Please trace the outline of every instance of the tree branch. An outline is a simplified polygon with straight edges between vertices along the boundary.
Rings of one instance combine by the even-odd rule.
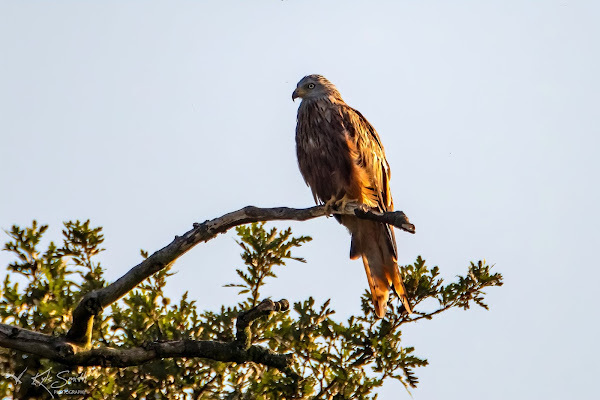
[[[251,348],[251,334],[250,327],[252,322],[256,319],[275,311],[285,311],[289,309],[289,302],[285,299],[275,302],[269,299],[265,299],[261,303],[249,310],[243,312],[238,315],[236,323],[236,341],[245,348]]]
[[[101,347],[87,350],[66,341],[62,338],[0,323],[0,346],[17,350],[59,362],[66,365],[81,366],[125,367],[139,365],[160,358],[199,357],[225,362],[234,362],[239,363],[254,362],[278,369],[289,375],[295,374],[291,368],[294,354],[279,354],[257,345],[251,345],[249,327],[252,321],[274,311],[285,311],[290,307],[286,299],[275,302],[267,299],[255,307],[239,314],[236,325],[238,330],[235,341],[227,342],[204,340],[180,340],[151,342],[140,347],[126,348],[119,348]]]
[[[303,221],[327,215],[324,205],[303,209],[297,209],[284,207],[270,208],[258,208],[251,205],[241,209],[203,223],[195,223],[192,229],[182,236],[178,236],[167,246],[159,250],[137,265],[116,281],[108,286],[91,292],[85,295],[74,311],[71,327],[66,336],[69,342],[85,347],[89,347],[91,343],[91,337],[94,316],[99,314],[105,307],[116,301],[150,276],[168,266],[200,242],[205,242],[224,232],[236,226],[254,222],[278,220],[292,220]],[[388,212],[383,213],[370,209],[364,205],[350,203],[342,210],[334,210],[333,213],[343,215],[353,215],[359,218],[387,223],[413,234],[416,230],[402,211]]]

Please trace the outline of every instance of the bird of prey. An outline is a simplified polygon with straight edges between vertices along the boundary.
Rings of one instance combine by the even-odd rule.
[[[301,103],[298,109],[296,133],[296,145],[299,168],[305,181],[310,188],[317,204],[324,203],[329,210],[333,207],[344,207],[349,202],[356,201],[383,212],[393,210],[393,202],[389,185],[390,170],[379,136],[373,127],[362,114],[345,103],[336,87],[322,75],[308,75],[300,80],[292,95],[292,99],[301,98]],[[404,285],[397,264],[397,250],[393,228],[386,224],[346,215],[335,215],[336,219],[348,229],[351,235],[350,259],[362,258],[370,288],[375,311],[378,318],[383,318],[386,311],[390,288],[394,289],[408,312],[412,312]]]

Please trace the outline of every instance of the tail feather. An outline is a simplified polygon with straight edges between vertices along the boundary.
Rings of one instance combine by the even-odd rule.
[[[396,268],[396,273],[392,275],[393,281],[393,288],[395,293],[399,297],[408,313],[412,315],[412,309],[409,302],[407,292],[403,282],[402,276],[400,274],[398,267],[396,263],[395,270]]]
[[[370,263],[368,256],[363,255],[362,258],[370,288],[373,303],[376,314],[379,318],[383,318],[386,312],[389,295],[389,291],[390,287],[380,263],[371,259]]]
[[[395,251],[395,239],[388,226],[376,222],[357,219],[356,217],[343,218],[342,223],[349,229],[352,235],[352,241],[350,255],[352,259],[362,256],[376,314],[380,318],[384,318],[389,297],[389,292],[392,288],[401,300],[406,310],[412,313],[407,294],[397,263]]]
[[[360,257],[361,255],[358,245],[358,239],[353,235],[352,234],[351,240],[350,255],[350,259],[354,260]]]

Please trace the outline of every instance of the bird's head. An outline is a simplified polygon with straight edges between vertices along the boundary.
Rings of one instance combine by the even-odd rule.
[[[335,86],[331,82],[321,75],[314,74],[306,76],[299,81],[292,95],[292,99],[300,98],[304,100],[307,99],[315,99],[328,98],[338,100],[342,100],[339,92]]]

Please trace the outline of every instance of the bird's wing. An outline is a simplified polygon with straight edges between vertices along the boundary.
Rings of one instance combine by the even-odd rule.
[[[353,161],[359,171],[359,178],[361,182],[363,202],[367,205],[380,211],[393,211],[394,207],[390,187],[390,181],[391,171],[385,155],[384,149],[378,134],[374,128],[360,112],[346,105],[342,113],[347,134],[347,139]],[[392,227],[386,225],[389,245],[396,259],[397,253],[395,235]]]
[[[363,186],[367,189],[367,205],[377,208],[381,211],[393,211],[393,201],[389,184],[391,173],[390,168],[385,155],[384,149],[378,134],[374,128],[364,116],[358,111],[350,107],[346,107],[344,111],[344,123],[348,136],[349,146],[352,151],[352,157],[355,163],[364,173],[364,177],[369,181],[363,182]]]

